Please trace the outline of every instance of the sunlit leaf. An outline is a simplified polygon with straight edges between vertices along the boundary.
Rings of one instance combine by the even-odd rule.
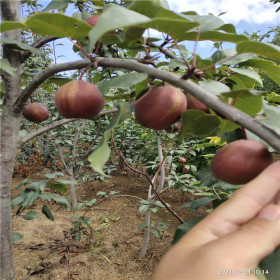
[[[221,49],[223,50],[218,50],[213,54],[211,58],[214,63],[218,63],[221,62],[221,64],[228,65],[233,65],[238,64],[242,62],[247,61],[253,58],[254,57],[256,57],[256,54],[248,53],[242,54],[238,54],[235,49]]]
[[[106,176],[103,170],[104,165],[108,161],[110,154],[111,151],[108,142],[111,136],[111,132],[118,124],[122,122],[131,111],[131,107],[126,103],[122,103],[119,105],[119,109],[109,125],[108,126],[103,134],[103,136],[95,150],[89,155],[88,159],[91,164],[92,169],[104,176]]]
[[[187,40],[196,41],[198,38],[198,41],[208,40],[215,41],[222,41],[236,43],[244,41],[249,39],[246,36],[242,35],[235,34],[231,33],[225,33],[217,31],[209,31],[202,33],[197,39],[197,32],[188,32],[184,35],[184,39]]]
[[[71,1],[72,2],[71,0],[70,0],[52,0],[43,10],[42,12],[46,12],[52,10],[59,10],[63,9],[62,10],[67,8]]]
[[[245,62],[240,65],[244,66],[248,66],[260,69],[266,73],[269,77],[270,78],[275,81],[279,86],[280,84],[280,66],[279,66],[275,63],[273,61],[260,59],[252,59],[250,60]]]
[[[230,97],[233,98],[233,106],[249,115],[253,116],[257,114],[261,111],[262,107],[262,92],[251,90],[243,89],[239,89],[241,90],[236,90],[229,92],[223,93],[222,95],[226,97]]]
[[[136,25],[142,23],[150,21],[150,18],[143,15],[139,13],[132,11],[120,6],[111,6],[102,13],[95,27],[89,32],[90,45],[92,49],[101,36],[107,32],[125,27],[130,26]]]
[[[219,95],[224,92],[229,91],[230,91],[230,88],[226,85],[220,82],[213,80],[206,80],[202,81],[199,81],[199,85],[206,90],[211,93],[215,95]]]
[[[37,33],[43,36],[50,35],[48,36],[63,37],[70,37],[76,39],[84,39],[88,34],[91,29],[90,25],[89,25],[83,20],[72,17],[67,16],[59,13],[38,13],[28,18],[25,24],[33,31],[31,32]]]
[[[20,22],[10,21],[5,21],[0,24],[0,29],[1,33],[6,32],[12,30],[26,28],[25,24],[24,24]]]
[[[253,53],[269,57],[276,58],[280,59],[280,47],[275,45],[253,41],[244,41],[246,42],[242,42],[238,43],[236,49],[238,53]]]
[[[250,70],[246,69],[234,68],[228,68],[233,72],[235,72],[239,74],[244,75],[259,82],[262,87],[263,85],[263,84],[262,80],[260,76],[257,72]]]

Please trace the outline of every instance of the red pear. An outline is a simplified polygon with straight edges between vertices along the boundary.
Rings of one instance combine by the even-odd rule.
[[[48,119],[49,115],[49,112],[47,108],[41,104],[39,103],[33,102],[24,106],[22,114],[28,120],[35,123],[40,123]]]
[[[89,25],[91,25],[93,27],[96,25],[98,20],[100,16],[98,15],[94,15],[89,17],[85,20]]]
[[[273,162],[272,157],[266,146],[259,142],[255,140],[237,140],[226,145],[219,149],[216,153],[212,160],[211,164],[211,168],[214,176],[219,179],[228,183],[236,185],[243,184],[247,183],[253,179],[260,173],[269,165]]]
[[[178,89],[174,87],[170,86],[163,86],[156,88],[152,89],[145,97],[136,103],[135,108],[135,113],[136,121],[143,126],[149,128],[157,130],[167,129],[171,125],[175,123],[181,116],[182,113],[186,110],[187,104],[187,100],[185,94]]]
[[[179,162],[180,160],[180,163],[184,164],[188,161],[183,157],[180,157]]]
[[[78,118],[91,119],[98,115],[103,108],[105,103],[105,99],[103,97],[96,86],[91,83],[80,80],[75,80],[65,84],[59,89],[55,92],[55,105],[57,109],[61,116],[65,118]]]
[[[193,96],[189,94],[187,94],[187,100],[188,102],[187,109],[194,109],[202,111],[206,113],[207,113],[211,112],[209,111],[209,107]]]

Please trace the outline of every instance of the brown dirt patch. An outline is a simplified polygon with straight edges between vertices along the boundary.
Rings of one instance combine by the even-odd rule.
[[[164,209],[152,215],[152,221],[167,221],[170,227],[162,233],[161,238],[155,238],[152,234],[146,258],[139,260],[138,256],[143,242],[143,230],[137,230],[144,221],[144,215],[139,213],[138,208],[140,206],[139,199],[134,196],[146,199],[148,183],[145,179],[130,173],[123,173],[101,182],[93,182],[78,190],[80,201],[89,200],[96,197],[97,191],[119,191],[121,196],[116,196],[104,198],[99,198],[87,215],[92,221],[93,229],[88,237],[79,241],[73,240],[70,234],[72,213],[59,204],[47,203],[55,218],[54,223],[41,214],[42,202],[37,202],[31,208],[39,213],[40,218],[35,220],[27,221],[20,217],[15,218],[13,225],[13,230],[24,235],[23,239],[14,245],[14,260],[17,280],[32,279],[55,279],[70,280],[74,279],[85,280],[93,279],[102,280],[123,280],[145,280],[150,279],[155,268],[160,259],[171,246],[174,233],[179,223],[177,219]],[[192,195],[185,195],[184,200],[179,192],[171,190],[163,195],[164,200],[170,204],[174,209],[183,203],[195,199]],[[185,221],[205,213],[205,208],[189,213],[185,207],[178,212]],[[15,176],[13,184],[15,186],[23,179]],[[39,178],[40,174],[31,177]]]

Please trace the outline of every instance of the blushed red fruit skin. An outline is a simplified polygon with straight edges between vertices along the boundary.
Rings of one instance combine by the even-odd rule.
[[[183,157],[180,158],[180,163],[185,164],[186,163],[186,159]]]
[[[91,16],[85,20],[88,24],[94,27],[97,23],[98,20],[100,16],[98,15],[94,15],[92,16]]]
[[[135,104],[135,113],[136,121],[144,127],[153,129],[158,130],[166,129],[167,128],[178,120],[187,107],[187,100],[185,94],[178,89],[171,86],[163,86],[151,90],[151,92],[146,96]]]
[[[35,123],[40,123],[48,119],[49,115],[49,112],[47,108],[41,104],[39,103],[33,102],[24,106],[22,114],[28,120]]]
[[[188,169],[184,167],[182,171],[184,175],[185,174],[188,174],[189,172],[189,170]]]
[[[103,108],[105,103],[105,99],[104,99],[96,86],[88,82],[80,80],[75,80],[65,84],[59,89],[55,92],[55,105],[57,109],[61,116],[65,118],[78,118],[91,119],[98,115]]]
[[[267,148],[261,143],[255,140],[239,140],[232,142],[218,150],[212,160],[211,164],[211,168],[214,176],[219,179],[228,183],[235,185],[245,184],[252,180],[268,166],[273,162],[272,157]]]
[[[206,113],[210,113],[209,108],[209,107],[193,96],[189,94],[187,94],[187,100],[188,102],[187,109],[194,109],[202,111]]]

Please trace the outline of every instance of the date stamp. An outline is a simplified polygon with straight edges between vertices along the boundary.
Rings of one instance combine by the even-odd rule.
[[[251,270],[247,269],[218,269],[218,275],[265,275],[269,274],[269,271],[267,270],[255,269]]]

